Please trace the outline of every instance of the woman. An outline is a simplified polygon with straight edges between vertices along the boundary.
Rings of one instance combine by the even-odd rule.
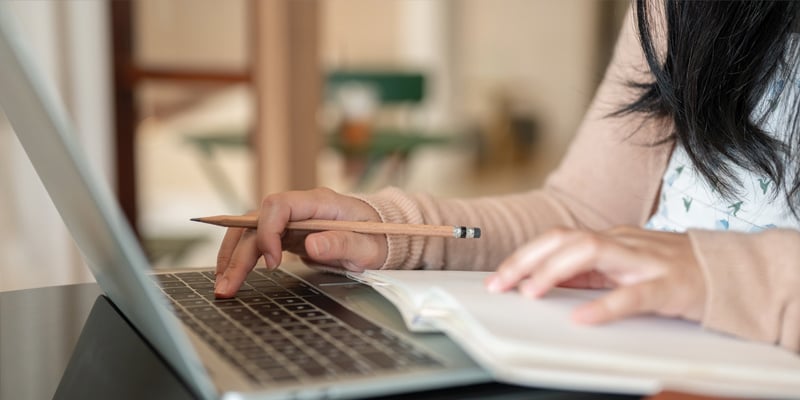
[[[488,291],[519,290],[524,296],[539,297],[556,285],[612,289],[606,296],[575,309],[574,320],[583,323],[601,323],[640,313],[654,313],[699,321],[707,328],[800,350],[800,234],[798,230],[800,167],[796,162],[799,81],[795,75],[796,46],[795,33],[800,2],[637,2],[626,22],[605,77],[563,162],[540,190],[506,196],[474,199],[437,199],[424,195],[412,195],[390,188],[373,195],[345,196],[325,189],[269,195],[261,204],[258,230],[229,229],[219,250],[216,292],[221,297],[232,296],[262,254],[269,269],[280,265],[282,250],[292,251],[315,263],[355,271],[372,268],[497,269],[486,281]],[[479,242],[322,231],[304,236],[283,232],[288,221],[308,218],[481,226],[484,236]]]

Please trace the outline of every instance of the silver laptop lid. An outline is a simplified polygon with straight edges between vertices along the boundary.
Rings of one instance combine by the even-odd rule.
[[[212,386],[204,368],[178,323],[160,303],[161,296],[146,274],[149,265],[109,188],[95,171],[91,170],[77,141],[63,105],[58,100],[52,82],[48,81],[26,51],[21,33],[16,27],[13,13],[4,2],[0,2],[0,104],[41,180],[100,286],[133,324],[199,394],[206,398],[216,397],[216,391]]]

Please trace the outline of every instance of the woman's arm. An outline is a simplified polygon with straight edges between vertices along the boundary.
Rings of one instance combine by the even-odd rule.
[[[630,14],[625,20],[612,61],[569,150],[558,169],[550,176],[542,189],[520,194],[465,200],[435,199],[425,195],[410,195],[394,189],[360,197],[376,209],[385,222],[474,225],[482,227],[483,237],[478,241],[462,241],[409,237],[388,237],[389,252],[384,268],[479,269],[492,270],[517,248],[544,231],[556,226],[578,227],[599,230],[619,225],[641,225],[651,214],[662,176],[671,149],[669,145],[654,145],[655,141],[663,136],[666,128],[653,121],[644,121],[634,116],[612,117],[607,115],[635,96],[627,82],[648,80],[648,70],[637,37],[633,19]]]
[[[772,229],[757,234],[698,230],[690,230],[688,234],[706,281],[705,317],[702,321],[705,327],[751,339],[780,345],[800,352],[800,232],[786,229]]]

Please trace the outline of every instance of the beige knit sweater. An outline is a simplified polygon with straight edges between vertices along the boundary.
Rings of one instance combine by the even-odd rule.
[[[403,268],[492,270],[518,247],[550,227],[561,226],[600,230],[621,225],[641,226],[651,215],[655,207],[662,177],[672,149],[671,145],[653,145],[670,127],[651,121],[637,120],[633,117],[609,118],[605,116],[633,95],[624,83],[631,79],[647,79],[647,70],[630,16],[620,36],[611,65],[564,160],[550,176],[543,188],[520,194],[472,199],[440,199],[425,195],[410,195],[392,187],[372,195],[358,196],[376,209],[385,222],[463,225],[481,226],[482,238],[478,241],[398,236],[388,237],[389,250],[384,268]],[[706,313],[702,323],[707,328],[754,340],[778,344],[796,351],[800,350],[800,231],[775,229],[755,234],[694,230],[688,232],[707,283]]]

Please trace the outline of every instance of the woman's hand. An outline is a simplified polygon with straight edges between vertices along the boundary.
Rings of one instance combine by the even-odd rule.
[[[540,297],[557,285],[598,288],[615,287],[610,293],[575,310],[573,317],[576,321],[589,324],[606,322],[641,313],[654,313],[700,321],[704,313],[706,285],[704,276],[694,255],[688,236],[684,234],[661,232],[628,227],[621,227],[603,232],[592,232],[569,229],[557,229],[542,235],[518,250],[499,266],[497,272],[488,277],[486,282],[488,290],[499,292],[517,288],[524,296]]]
[[[217,297],[230,297],[234,295],[259,258],[263,255],[268,269],[275,269],[281,264],[283,249],[292,252],[312,262],[357,271],[379,267],[384,263],[387,253],[387,244],[385,236],[336,231],[306,232],[285,229],[288,222],[310,219],[319,219],[380,222],[380,217],[372,207],[359,199],[339,194],[329,189],[316,189],[307,191],[295,191],[270,195],[263,200],[260,210],[257,230],[241,228],[228,228],[218,252],[216,271],[215,293]]]

